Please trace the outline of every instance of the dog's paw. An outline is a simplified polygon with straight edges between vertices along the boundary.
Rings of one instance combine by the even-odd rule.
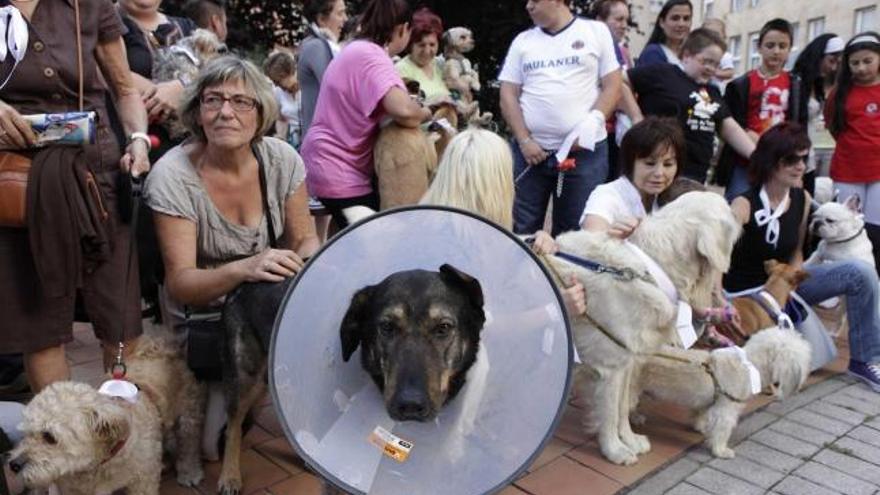
[[[204,477],[204,474],[201,466],[188,467],[176,466],[177,474],[176,480],[178,484],[182,486],[193,487],[197,486],[201,482]]]
[[[647,436],[638,434],[634,434],[627,438],[623,439],[628,448],[638,455],[648,453],[651,449],[651,444]]]
[[[615,464],[622,465],[634,465],[638,460],[638,456],[631,451],[621,443],[619,447],[605,448],[600,448],[600,449],[607,460]]]
[[[732,448],[726,447],[716,447],[712,449],[712,453],[715,457],[727,459],[731,459],[735,457],[735,452]]]
[[[218,482],[218,491],[219,495],[241,495],[242,491],[242,482],[240,478],[222,477]]]

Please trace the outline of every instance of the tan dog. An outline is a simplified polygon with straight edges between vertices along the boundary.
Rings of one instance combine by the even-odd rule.
[[[203,477],[199,446],[203,413],[202,393],[176,347],[162,339],[143,337],[128,363],[127,379],[139,387],[138,397],[134,403],[102,394],[86,383],[56,382],[40,392],[26,407],[21,428],[26,436],[10,454],[9,467],[19,474],[28,487],[45,487],[55,482],[64,494],[80,494],[109,493],[125,487],[129,494],[158,495],[161,475],[163,435],[175,437],[177,481],[184,486],[196,486]]]
[[[380,198],[380,209],[384,210],[395,207],[417,204],[428,188],[435,173],[439,159],[446,146],[456,133],[458,121],[455,109],[443,104],[435,112],[428,133],[419,128],[406,128],[391,122],[381,130],[374,148],[374,160]],[[444,118],[446,123],[439,124]]]
[[[653,398],[686,406],[695,413],[695,429],[705,435],[706,446],[715,457],[732,458],[736,454],[727,444],[747,400],[752,396],[747,365],[732,349],[712,351],[666,347],[656,354],[643,358],[637,377],[633,382],[635,387],[634,398],[641,393]],[[772,327],[756,332],[744,347],[748,359],[758,370],[763,388],[768,388],[776,398],[782,399],[796,393],[808,376],[810,368],[810,346],[795,330]]]
[[[764,263],[765,270],[769,277],[763,288],[777,303],[780,308],[784,308],[790,297],[791,292],[796,289],[798,285],[809,277],[809,273],[802,269],[773,260],[769,260]],[[747,296],[733,298],[732,303],[740,315],[742,332],[746,338],[750,335],[758,331],[778,324],[759,302]],[[740,340],[739,345],[744,344]]]

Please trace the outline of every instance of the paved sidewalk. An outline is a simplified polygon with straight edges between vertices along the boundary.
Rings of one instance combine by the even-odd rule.
[[[631,495],[673,494],[678,495],[727,494],[744,495],[768,493],[787,495],[874,495],[880,493],[880,395],[845,375],[839,375],[808,388],[784,402],[774,403],[740,421],[731,445],[735,444],[736,457],[730,460],[714,459],[703,447],[697,447],[659,471],[644,479],[627,493]]]
[[[750,402],[735,433],[737,459],[730,461],[712,459],[701,445],[702,436],[692,430],[690,416],[686,409],[645,399],[640,406],[648,421],[637,431],[648,435],[654,448],[635,465],[626,467],[609,464],[600,454],[595,439],[585,436],[580,425],[584,404],[573,398],[553,436],[529,470],[499,495],[593,495],[669,493],[676,494],[729,493],[733,494],[774,493],[787,495],[860,494],[880,495],[880,396],[840,374],[849,360],[845,338],[838,341],[839,357],[824,369],[811,375],[806,389],[783,402],[772,403],[767,396],[757,395]],[[265,397],[255,409],[256,424],[244,438],[241,463],[244,485],[242,495],[320,495],[320,481],[306,469],[285,438],[269,397]],[[74,332],[75,341],[66,347],[74,380],[97,384],[104,380],[98,343],[87,325],[77,325]],[[205,463],[205,478],[196,489],[177,486],[171,472],[166,472],[159,492],[163,495],[215,495],[220,463]]]

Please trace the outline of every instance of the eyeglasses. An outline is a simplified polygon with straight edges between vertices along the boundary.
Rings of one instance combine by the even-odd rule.
[[[802,162],[806,163],[809,157],[809,153],[798,154],[797,152],[793,154],[787,155],[782,158],[781,161],[784,166],[796,166]]]
[[[215,111],[219,110],[223,107],[224,103],[228,101],[234,111],[241,112],[248,112],[254,110],[258,103],[256,99],[243,95],[235,95],[228,97],[218,94],[210,93],[200,96],[200,102],[202,107],[208,110]]]
[[[698,57],[694,57],[697,62],[702,66],[711,69],[717,69],[720,65],[720,61],[711,58],[696,56]]]

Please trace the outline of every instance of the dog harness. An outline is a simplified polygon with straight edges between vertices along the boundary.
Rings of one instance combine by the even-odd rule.
[[[789,315],[784,312],[777,301],[770,293],[763,289],[753,293],[745,294],[745,296],[750,298],[760,305],[763,310],[774,320],[775,320],[780,328],[794,330],[795,326]]]

